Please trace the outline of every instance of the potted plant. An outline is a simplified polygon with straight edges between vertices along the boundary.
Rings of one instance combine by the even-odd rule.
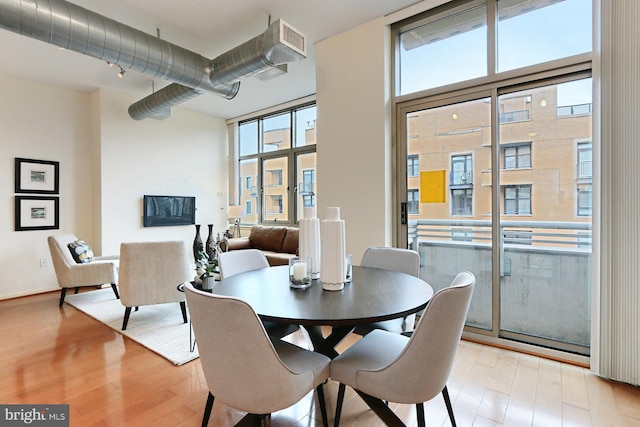
[[[198,260],[196,260],[196,271],[197,273],[196,278],[200,280],[202,284],[202,289],[207,290],[212,290],[216,280],[219,280],[218,261],[217,257],[210,258],[208,254],[203,251],[198,251]]]

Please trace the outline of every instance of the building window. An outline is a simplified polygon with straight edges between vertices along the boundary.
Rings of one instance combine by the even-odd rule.
[[[577,199],[577,216],[592,216],[592,185],[584,185],[578,188]]]
[[[243,224],[269,223],[273,222],[294,224],[301,217],[303,206],[315,206],[316,186],[315,180],[316,160],[316,107],[314,103],[289,108],[278,112],[254,117],[238,123],[238,156],[239,171],[236,177],[240,191],[240,203],[246,206],[250,201],[252,209],[243,219]],[[312,189],[307,193],[293,191],[302,185]]]
[[[451,168],[450,185],[470,185],[473,183],[472,164],[472,154],[466,154],[464,155],[455,155],[451,157]]]
[[[419,189],[409,189],[407,197],[407,214],[419,214]]]
[[[245,203],[245,215],[253,215],[252,202],[251,200],[247,200]]]
[[[503,165],[504,169],[514,169],[531,168],[531,142],[527,143],[514,145],[505,145],[503,149]]]
[[[412,177],[420,175],[419,174],[419,157],[417,154],[407,155],[408,162],[407,169],[407,175]]]
[[[578,155],[578,178],[585,178],[592,179],[592,142],[587,143],[580,143],[577,145]]]
[[[267,214],[283,214],[283,200],[282,196],[278,195],[274,195],[266,198],[267,205],[266,210]]]
[[[451,215],[463,215],[467,216],[472,215],[472,209],[473,189],[451,189]]]
[[[504,191],[504,214],[509,215],[531,215],[531,185],[516,185],[514,186],[505,186]]]

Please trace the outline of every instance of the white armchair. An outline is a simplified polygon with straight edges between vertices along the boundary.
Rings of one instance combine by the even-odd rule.
[[[137,311],[140,306],[179,302],[184,323],[187,323],[185,299],[184,293],[177,290],[177,286],[191,280],[193,271],[187,257],[186,244],[182,241],[162,241],[158,242],[121,243],[120,254],[119,285],[122,298],[121,302],[125,308],[122,330],[126,330],[131,311],[134,306]]]
[[[110,284],[116,297],[119,298],[118,290],[116,286],[118,273],[118,256],[103,256],[93,257],[92,262],[81,264],[76,262],[72,256],[67,244],[77,241],[79,239],[74,235],[69,233],[65,234],[53,235],[48,237],[48,244],[51,255],[54,268],[61,291],[59,305],[62,306],[68,288],[75,288],[76,294],[79,287],[94,286],[98,286],[106,284]]]

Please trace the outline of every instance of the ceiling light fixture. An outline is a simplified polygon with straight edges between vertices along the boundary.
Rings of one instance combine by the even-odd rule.
[[[120,68],[120,72],[116,75],[120,78],[122,78],[124,75],[126,71],[120,66],[117,66]]]

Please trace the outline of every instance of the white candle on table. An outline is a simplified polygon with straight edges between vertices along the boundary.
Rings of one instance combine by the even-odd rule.
[[[304,262],[298,262],[293,264],[293,274],[294,280],[299,281],[301,281],[305,279],[307,275],[307,264]]]

